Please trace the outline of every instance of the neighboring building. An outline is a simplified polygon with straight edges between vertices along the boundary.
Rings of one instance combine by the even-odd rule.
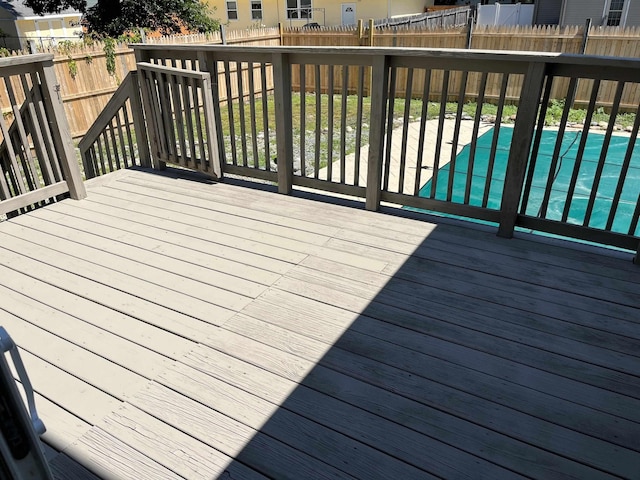
[[[367,20],[371,18],[377,19],[421,13],[425,12],[425,7],[433,5],[434,0],[356,0],[349,2],[337,0],[208,0],[209,6],[214,9],[213,15],[231,29],[242,29],[254,26],[276,26],[280,23],[286,26],[302,26],[308,23],[316,23],[329,26],[355,24],[358,19]]]
[[[531,26],[533,22],[535,7],[533,4],[523,4],[521,3],[513,4],[497,3],[491,4],[481,4],[477,5],[476,25],[522,25]]]
[[[82,14],[74,10],[66,10],[58,14],[51,14],[40,16],[34,14],[33,10],[24,5],[22,0],[0,0],[0,25],[3,35],[0,39],[0,46],[12,50],[27,49],[29,40],[35,41],[38,45],[47,46],[66,40],[79,39],[81,29],[79,25]]]
[[[587,19],[591,18],[593,25],[604,26],[640,26],[640,1],[636,0],[535,0],[534,24],[547,25],[583,25]]]

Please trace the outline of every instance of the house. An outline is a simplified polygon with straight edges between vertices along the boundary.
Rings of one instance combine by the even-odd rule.
[[[537,0],[535,4],[534,23],[541,25],[582,25],[589,17],[594,25],[603,26],[635,26],[640,25],[640,2],[628,0]]]
[[[79,11],[68,9],[57,14],[37,15],[20,0],[0,0],[0,29],[3,35],[0,41],[0,46],[11,50],[26,49],[30,40],[37,42],[41,46],[47,46],[61,41],[78,39],[80,35],[79,21],[82,15]]]
[[[424,12],[425,7],[433,5],[434,0],[406,0],[402,2],[387,0],[357,0],[350,2],[338,0],[208,0],[208,4],[214,11],[215,16],[232,29],[242,29],[257,26],[273,27],[280,23],[287,26],[302,26],[309,23],[331,26],[336,25],[348,25],[357,23],[357,19],[376,19],[415,14]]]

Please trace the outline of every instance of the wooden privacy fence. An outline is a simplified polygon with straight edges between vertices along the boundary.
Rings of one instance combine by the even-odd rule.
[[[64,52],[53,49],[55,70],[60,86],[60,91],[73,138],[81,136],[98,116],[129,71],[135,70],[135,57],[127,44],[116,45],[114,56],[115,74],[107,74],[107,56],[104,51],[104,44],[97,42],[91,45],[66,46]],[[466,48],[469,34],[467,27],[447,28],[425,28],[405,29],[396,27],[367,29],[341,28],[325,29],[285,29],[271,28],[225,32],[225,43],[261,46],[293,45],[316,46],[392,46],[404,48]],[[579,53],[584,39],[584,27],[490,27],[477,28],[471,34],[471,49],[501,50],[505,49],[573,53]],[[587,54],[634,57],[640,56],[640,32],[637,28],[625,29],[614,27],[591,27],[585,48]],[[147,40],[148,44],[167,45],[205,43],[218,45],[223,41],[220,32],[212,34],[187,35],[153,38]],[[622,103],[624,108],[632,108],[637,102],[637,93],[625,92]],[[577,94],[577,105],[586,105],[588,99],[586,90],[580,85]],[[356,77],[351,75],[348,91],[353,92],[357,87]],[[6,90],[0,89],[0,100],[3,106],[8,105]],[[293,88],[300,91],[300,80],[294,71]],[[421,86],[418,80],[411,95],[420,95]],[[266,90],[273,90],[272,78],[266,81]],[[336,89],[342,90],[339,77],[334,85]],[[244,87],[248,86],[248,74],[244,73]],[[230,95],[236,97],[239,93],[232,87]],[[507,97],[512,101],[518,100],[509,92]],[[603,106],[612,103],[603,98]],[[559,97],[560,93],[552,93],[552,98]],[[470,92],[469,101],[476,97]],[[229,68],[233,69],[237,66],[232,62]],[[307,89],[316,88],[309,83]],[[227,99],[224,92],[220,100]],[[225,81],[221,80],[218,84],[224,86]]]
[[[76,199],[86,196],[59,93],[59,85],[55,75],[52,55],[39,54],[27,56],[0,59],[0,69],[7,97],[2,104],[6,109],[0,120],[0,214],[15,213],[53,200],[68,193]]]
[[[636,250],[640,249],[640,158],[635,149],[640,126],[640,108],[636,105],[634,122],[627,134],[615,133],[616,119],[625,90],[638,88],[640,60],[579,56],[493,52],[282,47],[278,48],[161,46],[135,45],[136,57],[161,75],[151,82],[156,104],[147,109],[147,127],[156,141],[168,141],[167,151],[195,151],[197,145],[205,145],[209,162],[217,152],[221,171],[276,182],[281,193],[289,194],[295,185],[366,198],[366,207],[374,211],[384,202],[496,222],[500,236],[510,237],[517,226]],[[204,124],[214,117],[217,145],[191,127],[196,142],[191,146],[186,117],[196,110],[193,89],[185,101],[185,79],[195,76],[207,80],[206,71],[212,80],[210,101],[203,95],[198,101],[211,102],[212,114],[204,104],[200,116]],[[472,90],[481,106],[491,90],[490,79],[495,77],[498,88],[494,118],[501,118],[510,91],[520,99],[512,127],[488,119],[484,106],[467,113],[464,101]],[[611,81],[615,85],[610,119],[604,131],[593,132],[589,125],[600,107],[602,88]],[[580,84],[587,85],[589,97],[583,126],[568,128],[569,113]],[[560,126],[552,131],[545,128],[545,116],[552,105],[551,93],[563,89],[564,104]],[[251,92],[222,104],[216,80],[223,78],[245,92],[244,81]],[[234,63],[247,65],[251,76],[219,74],[220,69]],[[274,96],[259,93],[268,68],[272,68]],[[412,91],[414,82],[421,82],[423,91],[420,99],[402,99],[401,91]],[[308,88],[296,93],[293,88],[293,72],[297,72]],[[175,160],[155,150],[154,167]],[[203,171],[176,152],[177,164]],[[351,96],[346,86],[353,75],[357,85]],[[369,96],[364,95],[368,72],[371,80]],[[340,78],[344,79],[341,91],[334,88]],[[436,103],[421,100],[440,97]],[[457,89],[450,87],[456,77]]]
[[[426,13],[418,15],[411,15],[400,17],[388,18],[374,21],[375,28],[386,27],[400,27],[404,26],[411,27],[413,26],[427,28],[440,28],[453,27],[467,24],[473,13],[471,6],[465,6],[454,8],[448,7],[443,9],[435,8],[428,8]]]
[[[475,28],[470,32],[468,26],[442,29],[408,28],[363,28],[359,26],[304,30],[300,29],[287,29],[283,31],[282,46],[340,46],[347,47],[362,46],[412,48],[462,49],[493,50],[549,52],[635,58],[640,57],[640,28],[591,27],[585,36],[585,27],[575,26],[564,27],[554,26],[487,26]],[[640,91],[628,87],[623,94],[621,108],[633,111],[640,101]],[[581,82],[576,90],[576,107],[585,107],[589,101],[589,85]],[[609,108],[613,105],[613,84],[606,82],[601,91],[600,105]],[[488,90],[484,100],[496,101],[500,85],[490,76]],[[515,80],[507,94],[508,101],[516,103],[519,99],[516,93],[521,86]],[[551,99],[562,100],[566,86],[559,83],[551,93]],[[414,80],[411,96],[421,96],[423,87],[420,77]],[[450,79],[449,91],[456,91],[460,88],[459,77],[454,75]],[[351,92],[357,88],[357,79],[351,74],[347,90]],[[300,78],[294,70],[293,77],[293,89],[301,89]],[[479,92],[470,89],[466,101],[476,101]],[[337,92],[343,88],[339,76],[334,85]],[[400,84],[404,84],[406,72],[399,72]],[[307,91],[315,85],[306,84]],[[401,90],[399,94],[403,96],[408,94]],[[442,92],[436,92],[435,100]]]
[[[122,81],[130,71],[135,70],[135,56],[129,45],[123,43],[116,45],[113,59],[115,67],[114,75],[109,75],[107,68],[108,57],[102,42],[86,44],[65,45],[63,49],[51,48],[42,51],[54,54],[55,72],[60,84],[60,91],[73,138],[82,136],[99,115]],[[237,31],[229,31],[225,33],[225,42],[230,45],[237,44],[275,46],[280,45],[279,28],[267,28]],[[150,44],[164,45],[205,43],[210,44],[221,44],[223,40],[220,31],[208,34],[183,35],[147,38],[146,42]],[[7,93],[0,90],[0,101]]]

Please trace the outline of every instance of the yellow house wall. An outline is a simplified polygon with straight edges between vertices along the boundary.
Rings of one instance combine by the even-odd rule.
[[[58,43],[65,40],[73,40],[74,32],[79,31],[80,27],[75,25],[81,19],[79,15],[48,19],[46,17],[37,20],[38,29],[36,26],[36,20],[19,19],[15,21],[20,36],[25,37],[32,38],[38,42],[42,42],[46,46],[52,42],[51,38],[54,38],[54,42]],[[25,48],[27,39],[20,39]]]
[[[314,12],[314,17],[311,21],[329,26],[342,25],[342,3],[354,3],[356,7],[356,18],[366,21],[371,18],[380,19],[395,16],[422,13],[425,7],[433,5],[435,0],[346,0],[312,0],[312,8],[324,9],[324,14],[320,12]],[[286,26],[301,26],[308,23],[308,19],[286,19],[286,0],[262,0],[263,21],[256,21],[251,19],[250,0],[237,0],[238,12],[238,20],[229,20],[227,16],[226,0],[207,0],[213,16],[218,19],[230,29],[243,29],[258,25],[270,27],[277,26],[279,22]]]

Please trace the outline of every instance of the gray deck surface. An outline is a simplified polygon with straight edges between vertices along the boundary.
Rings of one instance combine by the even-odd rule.
[[[89,198],[80,202],[69,200],[0,223],[0,321],[18,343],[37,394],[38,407],[47,427],[48,456],[59,479],[189,479],[240,478],[313,479],[524,478],[640,478],[640,269],[627,259],[520,239],[504,240],[481,230],[425,222],[229,184],[219,184],[129,170],[89,183]]]

